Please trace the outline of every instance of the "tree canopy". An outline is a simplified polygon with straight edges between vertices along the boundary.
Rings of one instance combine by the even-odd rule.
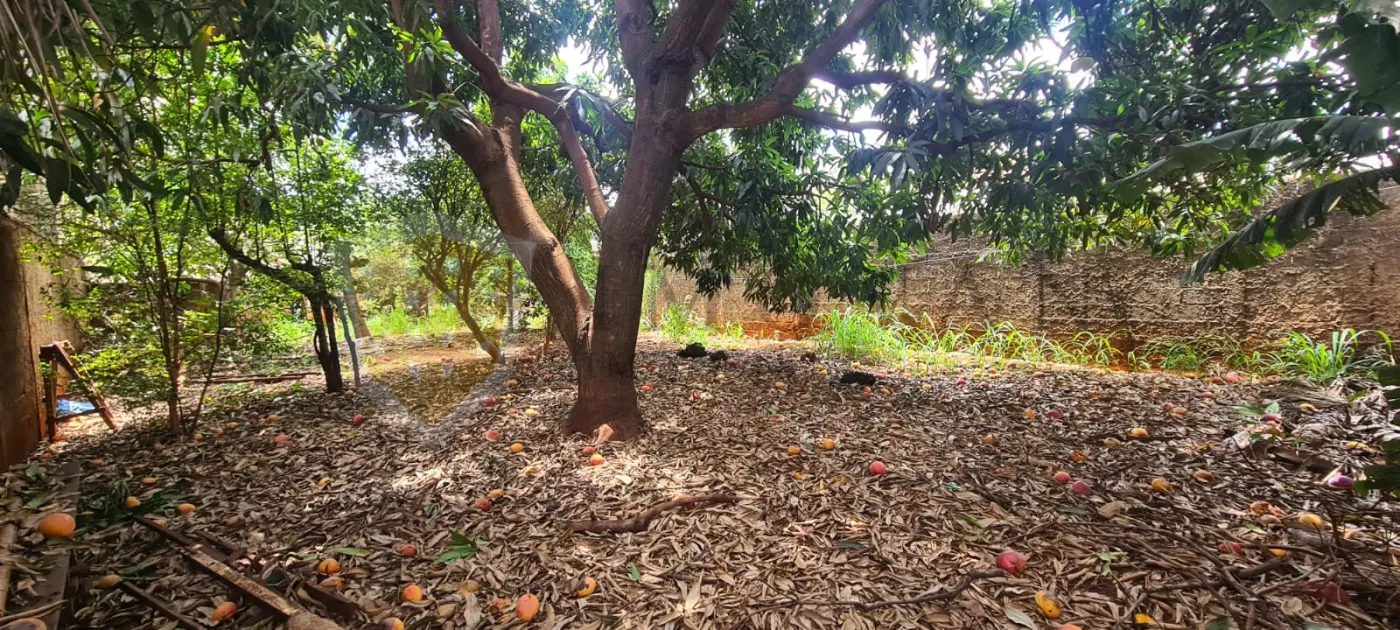
[[[1191,0],[1123,3],[1104,0],[836,0],[809,2],[401,0],[223,1],[143,0],[120,4],[27,0],[7,10],[4,77],[20,88],[7,96],[0,140],[14,180],[22,169],[46,176],[53,191],[92,206],[110,189],[165,195],[172,186],[135,175],[134,160],[161,153],[169,128],[147,109],[168,105],[237,140],[215,149],[216,159],[270,169],[271,153],[319,133],[338,132],[364,145],[414,147],[411,136],[435,136],[449,145],[475,177],[481,199],[548,306],[580,372],[580,400],[570,427],[588,431],[612,415],[632,433],[635,404],[630,381],[644,270],[652,251],[712,292],[745,277],[747,295],[776,309],[804,307],[818,289],[838,298],[880,301],[894,273],[889,266],[925,245],[929,234],[985,235],[1009,261],[1109,243],[1136,243],[1163,254],[1203,256],[1187,277],[1259,263],[1306,236],[1337,208],[1361,214],[1376,209],[1375,186],[1396,176],[1396,117],[1400,112],[1400,40],[1394,3],[1297,0]],[[545,192],[531,170],[567,163],[571,193],[582,198],[598,229],[597,281],[586,284],[540,209]],[[1257,210],[1281,183],[1312,181],[1317,189],[1266,214]],[[567,49],[586,54],[584,68],[567,68],[559,55]],[[253,186],[237,192],[242,208],[257,196]],[[210,88],[202,99],[190,98],[191,85]]]

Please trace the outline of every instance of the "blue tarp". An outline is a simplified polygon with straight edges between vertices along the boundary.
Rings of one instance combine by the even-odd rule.
[[[59,399],[57,406],[57,414],[61,417],[89,412],[94,410],[95,406],[89,401],[72,401],[64,399]]]

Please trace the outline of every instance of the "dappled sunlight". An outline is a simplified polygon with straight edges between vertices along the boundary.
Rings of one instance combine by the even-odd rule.
[[[1102,555],[1164,583],[1185,579],[1174,570],[1212,571],[1213,561],[1193,549],[1213,549],[1221,538],[1304,549],[1310,542],[1250,512],[1261,496],[1285,519],[1308,509],[1333,515],[1352,508],[1342,495],[1317,486],[1308,473],[1218,449],[1245,425],[1224,406],[1264,395],[1255,385],[1217,385],[1167,375],[967,370],[922,379],[884,371],[880,394],[834,383],[845,363],[803,361],[801,347],[778,348],[744,351],[735,363],[678,359],[670,351],[647,350],[639,358],[651,388],[639,398],[650,427],[636,442],[598,444],[557,429],[573,401],[570,364],[561,357],[511,367],[478,394],[482,405],[432,426],[420,423],[378,383],[350,397],[268,388],[275,400],[242,393],[238,411],[215,404],[211,418],[236,413],[236,426],[151,453],[156,434],[131,427],[65,442],[52,466],[102,453],[109,463],[93,472],[83,503],[103,520],[121,517],[106,495],[134,492],[180,529],[205,533],[246,545],[251,553],[340,560],[343,594],[409,618],[415,611],[394,599],[401,584],[417,583],[442,605],[535,593],[570,625],[619,614],[646,628],[682,619],[779,624],[788,611],[763,609],[788,600],[894,600],[951,587],[968,574],[987,570],[1002,547],[1014,547],[1031,558],[1031,575],[986,582],[935,614],[970,619],[1000,616],[1007,601],[1026,610],[1041,580],[1075,580],[1059,593],[1064,605],[1091,619],[1119,574],[1101,574]],[[572,524],[629,519],[680,495],[733,494],[738,502],[678,506],[655,515],[638,533],[568,533]],[[884,627],[915,624],[927,610],[887,606],[861,617],[829,616],[815,606],[812,627],[840,627],[844,619],[863,619]],[[86,560],[96,567],[125,567],[135,546],[97,546]],[[1375,545],[1389,530],[1375,523],[1346,527],[1352,544]],[[1080,497],[1049,477],[1058,468],[1093,481],[1091,494]],[[160,465],[160,479],[149,488],[128,490],[146,459]],[[577,605],[573,592],[582,576],[595,577],[599,591]],[[1362,457],[1338,441],[1324,452],[1338,462]],[[201,581],[173,591],[197,598],[211,593]],[[199,505],[193,516],[173,516],[175,500]],[[1170,479],[1173,493],[1152,492],[1149,479]],[[1190,471],[1209,467],[1219,482],[1201,483]],[[472,601],[458,591],[470,579],[481,585]],[[143,533],[119,527],[121,541],[135,544]],[[1131,520],[1093,518],[1107,510],[1132,514]],[[1140,425],[1152,429],[1145,440],[1129,436]],[[367,416],[362,426],[347,422],[356,411]],[[590,447],[604,458],[597,466],[584,451]]]

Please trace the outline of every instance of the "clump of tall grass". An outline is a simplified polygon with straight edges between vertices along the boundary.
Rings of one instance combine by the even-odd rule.
[[[850,359],[882,362],[899,361],[908,356],[910,345],[906,337],[910,327],[892,315],[877,313],[857,307],[849,307],[845,310],[835,309],[818,315],[816,319],[819,331],[813,338],[819,350],[824,353]]]
[[[430,307],[426,315],[415,317],[398,308],[392,310],[371,315],[366,322],[372,334],[376,336],[395,336],[408,335],[424,337],[436,337],[455,334],[466,329],[454,307],[448,304],[435,304]]]
[[[881,362],[902,361],[942,364],[948,362],[953,354],[963,355],[980,365],[995,363],[1004,365],[1011,361],[1043,363],[1054,362],[1107,367],[1112,366],[1121,355],[1108,336],[1082,332],[1065,342],[1021,330],[1009,322],[939,329],[926,314],[919,326],[906,324],[907,313],[877,313],[857,307],[823,313],[817,317],[819,332],[814,338],[821,352],[848,358]]]
[[[658,329],[663,339],[669,342],[686,344],[693,343],[706,344],[709,339],[709,330],[702,320],[692,312],[688,305],[682,304],[669,304],[661,314]]]
[[[741,323],[735,322],[713,326],[707,325],[702,318],[691,310],[687,304],[668,304],[662,312],[654,327],[650,326],[644,317],[641,326],[643,330],[651,328],[657,332],[668,342],[685,344],[696,343],[707,345],[713,341],[734,341],[746,339],[746,334]]]
[[[1265,355],[1264,371],[1289,377],[1305,379],[1320,385],[1330,385],[1343,378],[1358,376],[1373,378],[1377,369],[1393,364],[1393,347],[1390,337],[1382,332],[1347,328],[1331,333],[1329,342],[1317,341],[1304,333],[1292,331],[1279,343],[1277,349]],[[1368,347],[1363,344],[1363,338],[1368,336],[1375,338],[1377,343]]]

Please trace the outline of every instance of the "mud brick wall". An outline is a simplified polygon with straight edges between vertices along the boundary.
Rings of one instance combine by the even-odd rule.
[[[23,460],[39,441],[42,431],[42,383],[37,350],[42,345],[66,339],[77,345],[80,341],[76,323],[52,306],[60,289],[81,290],[80,260],[67,256],[55,261],[39,260],[38,252],[52,248],[32,247],[43,239],[22,223],[0,214],[0,465],[7,466]],[[60,270],[55,273],[53,261]]]
[[[921,320],[926,316],[940,327],[1008,321],[1019,327],[1057,337],[1084,331],[1113,335],[1126,346],[1143,339],[1228,334],[1250,345],[1267,342],[1280,330],[1298,330],[1318,334],[1342,328],[1377,329],[1400,335],[1400,187],[1382,191],[1391,207],[1367,219],[1338,214],[1312,241],[1263,266],[1246,271],[1215,275],[1199,286],[1184,288],[1178,282],[1189,261],[1181,259],[1155,259],[1140,251],[1104,249],[1078,253],[1058,263],[1036,262],[1013,268],[977,262],[982,244],[970,241],[937,243],[928,257],[903,266],[893,293],[893,306],[905,309]],[[742,282],[711,300],[695,294],[694,284],[679,273],[667,272],[655,300],[658,313],[671,303],[687,302],[710,323],[742,322],[746,330],[779,330],[799,336],[810,326],[811,315],[844,305],[821,299],[808,313],[774,315],[742,298]]]

